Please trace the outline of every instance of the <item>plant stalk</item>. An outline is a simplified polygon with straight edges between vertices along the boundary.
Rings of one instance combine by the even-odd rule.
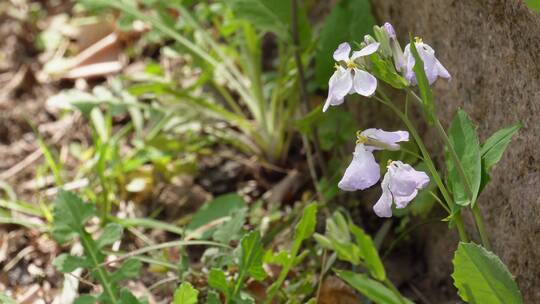
[[[428,151],[414,126],[407,116],[396,107],[383,92],[379,91],[381,97],[375,96],[375,98],[392,109],[401,119],[405,124],[411,133],[424,157],[424,161],[433,178],[445,200],[448,205],[450,210],[455,210],[456,207],[439,174]],[[461,241],[467,242],[469,241],[461,216],[459,209],[453,216],[459,235]]]

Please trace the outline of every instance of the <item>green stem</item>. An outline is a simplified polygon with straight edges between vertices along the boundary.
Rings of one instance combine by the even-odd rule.
[[[434,180],[445,200],[451,210],[457,209],[439,174],[428,151],[414,126],[407,116],[396,107],[383,92],[379,91],[381,97],[375,96],[375,98],[392,109],[401,119],[406,125],[417,144],[424,158],[424,161]],[[461,217],[460,210],[454,216],[457,229],[461,240],[468,243],[468,238]]]
[[[484,223],[481,212],[477,204],[474,205],[472,205],[471,209],[476,222],[478,232],[479,232],[483,245],[486,249],[491,251],[491,246],[485,228]]]
[[[476,206],[474,197],[470,183],[465,174],[465,172],[461,162],[454,148],[451,144],[447,135],[442,126],[439,119],[433,114],[436,128],[446,145],[455,164],[461,179],[464,184],[467,194],[471,202],[470,206],[476,223],[477,230],[480,236],[482,243],[485,248],[489,250],[491,248],[490,244],[489,239],[485,230],[484,222],[481,213],[480,209]],[[414,92],[410,91],[411,95],[416,98],[417,101],[421,103],[421,99]]]

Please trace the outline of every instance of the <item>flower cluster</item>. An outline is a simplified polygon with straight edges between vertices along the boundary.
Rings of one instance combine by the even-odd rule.
[[[416,85],[417,81],[413,69],[415,64],[415,60],[410,49],[412,44],[408,43],[403,51],[397,39],[394,29],[391,24],[386,23],[381,27],[375,27],[375,31],[378,41],[369,35],[365,35],[361,50],[352,52],[351,46],[347,42],[341,43],[335,51],[333,57],[336,62],[335,71],[329,81],[329,90],[327,99],[323,107],[323,113],[331,106],[336,106],[343,103],[346,95],[356,93],[366,97],[370,97],[376,92],[377,86],[377,78],[367,71],[370,67],[372,63],[366,57],[374,55],[378,52],[382,58],[391,58],[393,62],[395,70],[391,72],[401,75],[406,80],[409,85]],[[450,74],[435,56],[435,52],[432,47],[425,43],[420,38],[416,38],[414,44],[424,64],[424,69],[430,85],[439,77],[449,79],[451,78]]]
[[[343,104],[345,96],[355,93],[368,97],[374,95],[377,89],[377,78],[370,73],[370,69],[375,62],[371,60],[370,56],[377,56],[383,60],[387,60],[392,70],[386,72],[394,74],[410,86],[417,84],[416,76],[414,72],[415,59],[411,51],[411,42],[403,50],[398,42],[392,24],[386,23],[381,27],[375,27],[375,35],[377,39],[366,35],[359,51],[352,51],[350,45],[346,42],[340,44],[332,56],[336,62],[336,70],[329,80],[329,89],[328,96],[323,108],[323,113],[331,106]],[[358,138],[352,160],[339,183],[339,188],[345,191],[364,190],[376,184],[381,179],[381,169],[374,156],[373,152],[379,150],[400,150],[399,142],[409,141],[409,133],[405,131],[390,132],[373,128],[357,133]],[[385,175],[381,183],[382,195],[373,208],[375,213],[380,217],[391,217],[393,204],[398,208],[404,208],[415,198],[419,191],[429,185],[429,178],[427,174],[416,170],[411,166],[400,161],[389,161]],[[417,37],[413,44],[424,64],[424,70],[430,85],[439,77],[450,79],[450,74],[435,56],[434,50]]]

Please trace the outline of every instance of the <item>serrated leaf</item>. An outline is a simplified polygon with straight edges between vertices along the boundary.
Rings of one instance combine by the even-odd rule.
[[[369,0],[343,0],[333,8],[330,14],[325,20],[322,28],[318,45],[318,50],[315,56],[315,80],[317,85],[322,88],[326,88],[329,80],[334,70],[334,61],[331,55],[341,42],[347,42],[358,41],[367,34],[371,34],[375,20],[371,12],[371,5]]]
[[[129,259],[125,261],[121,264],[121,266],[116,271],[111,274],[110,278],[111,282],[117,282],[125,279],[137,277],[139,275],[139,271],[142,265],[141,261],[136,259]]]
[[[230,293],[229,283],[228,282],[225,273],[220,269],[214,268],[210,270],[210,272],[208,276],[208,285],[213,288],[229,297]]]
[[[123,232],[123,228],[121,225],[114,223],[110,223],[105,226],[105,227],[102,233],[98,239],[96,240],[96,244],[98,248],[102,248],[105,246],[113,244],[115,242],[121,238]]]
[[[63,273],[68,273],[73,271],[78,268],[86,268],[91,267],[91,263],[88,259],[84,257],[74,256],[69,254],[63,253],[54,259],[53,264],[57,270]]]
[[[461,298],[465,301],[471,303],[512,304],[517,304],[524,303],[521,294],[511,274],[501,260],[495,254],[476,244],[460,242],[453,258],[454,271],[452,275],[456,287]]]
[[[58,242],[62,244],[72,239],[75,235],[83,233],[85,224],[89,218],[95,215],[95,209],[93,205],[83,202],[79,197],[72,193],[61,190],[60,191],[54,204],[53,215],[53,226],[52,235]]]
[[[260,235],[258,231],[254,231],[246,235],[241,241],[241,251],[239,267],[245,270],[255,279],[260,281],[264,279],[267,275],[262,266],[263,258],[264,254],[264,250],[262,246]]]
[[[369,278],[366,274],[360,274],[348,271],[336,271],[336,274],[347,283],[372,301],[378,304],[391,304],[414,303],[409,300],[403,297],[403,301],[388,288],[379,282]]]
[[[174,293],[173,304],[196,304],[198,300],[198,296],[199,292],[188,282],[183,282],[175,291]]]
[[[473,197],[469,198],[457,167],[450,155],[446,156],[446,161],[448,172],[448,178],[452,189],[455,202],[459,205],[466,206],[473,202],[475,202],[479,191],[481,179],[481,157],[479,140],[474,126],[467,114],[462,110],[458,110],[449,129],[449,140],[457,155],[461,163]]]
[[[371,276],[375,278],[380,281],[384,281],[386,279],[386,275],[384,266],[380,258],[376,248],[371,237],[364,232],[361,228],[357,226],[350,222],[349,227],[351,232],[355,237],[361,253],[362,258],[367,266],[370,272]]]

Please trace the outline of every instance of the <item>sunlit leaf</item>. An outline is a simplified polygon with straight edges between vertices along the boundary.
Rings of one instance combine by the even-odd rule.
[[[463,300],[469,303],[517,304],[524,303],[521,294],[511,274],[501,260],[495,254],[476,244],[460,242],[453,260],[454,270],[452,276],[454,280],[454,284],[458,290],[458,293]]]
[[[175,290],[173,300],[173,304],[196,304],[198,300],[198,296],[199,292],[188,282],[184,282]]]

